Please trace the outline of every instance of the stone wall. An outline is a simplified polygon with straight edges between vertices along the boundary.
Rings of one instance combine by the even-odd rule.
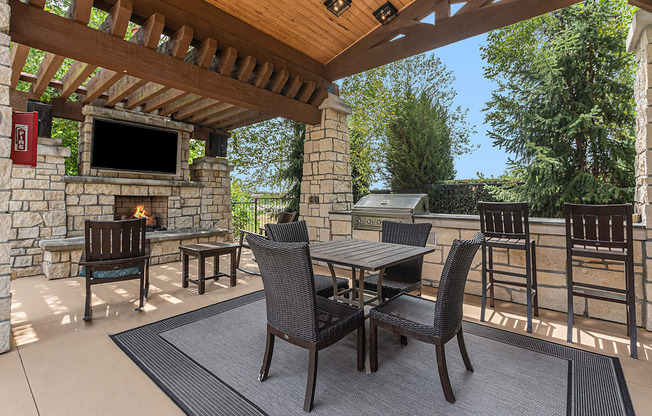
[[[230,193],[231,185],[230,173],[233,169],[226,159],[206,156],[201,158],[194,159],[193,163],[190,167],[190,176],[192,181],[202,182],[205,186],[200,191],[200,215],[199,226],[203,228],[207,227],[210,228],[216,227],[230,230],[229,240],[233,238],[231,195]]]
[[[300,209],[301,218],[306,220],[311,241],[330,241],[329,211],[349,210],[353,202],[349,136],[348,131],[347,116],[351,114],[351,110],[340,97],[330,94],[320,107],[322,114],[321,124],[316,126],[307,126],[304,148],[304,155],[303,176],[301,184]]]
[[[563,220],[553,219],[530,218],[531,237],[536,241],[537,273],[539,288],[539,307],[563,312],[567,312],[567,297],[565,269],[566,254],[565,249],[565,226]],[[437,287],[446,257],[455,238],[471,238],[480,228],[478,216],[436,214],[416,217],[415,222],[430,222],[437,237],[431,239],[430,244],[434,244],[435,252],[426,256],[423,271],[423,285]],[[647,233],[645,227],[637,226],[634,231],[635,286],[637,314],[637,325],[652,329],[652,316],[643,308],[650,300],[652,293],[645,288],[647,276],[646,253],[646,245]],[[576,280],[624,288],[625,281],[622,263],[587,258],[575,261],[574,276]],[[575,314],[624,323],[626,318],[626,308],[622,305],[598,300],[575,297]],[[496,268],[521,273],[525,273],[524,251],[494,249],[494,263]],[[478,252],[472,266],[466,287],[466,293],[481,296],[481,254]],[[499,285],[495,286],[495,295],[497,299],[514,302],[524,305],[526,301],[525,290]],[[331,224],[334,238],[352,237],[343,231],[350,227],[351,217],[350,213],[331,213]],[[380,232],[354,230],[352,236],[356,238],[380,242]],[[510,277],[501,276],[501,279],[510,280]],[[343,232],[336,233],[336,228]]]
[[[652,13],[641,10],[637,10],[627,40],[627,48],[629,52],[635,52],[636,62],[636,79],[634,87],[634,91],[637,116],[636,136],[636,162],[635,166],[636,184],[635,202],[637,211],[641,213],[643,222],[649,228],[652,223],[652,207],[650,203],[652,192],[652,185],[650,180],[652,173],[652,164],[648,159],[648,155],[652,160]],[[652,318],[652,239],[647,242],[647,252],[650,257],[646,257],[646,267],[651,274],[648,274],[645,283],[648,300],[645,306],[647,316]],[[652,319],[648,319],[647,329],[652,331]]]
[[[10,38],[7,34],[9,30],[10,8],[6,0],[0,0],[0,353],[8,351],[10,347],[10,337],[11,333],[10,320],[10,310],[11,302],[10,285],[11,275],[10,271],[11,231],[11,217],[9,206],[11,183],[11,173],[12,169],[11,150],[12,110],[9,104],[9,88],[11,72],[9,65],[10,49]]]
[[[18,277],[37,275],[42,274],[41,265],[43,258],[43,250],[37,245],[41,239],[60,238],[66,236],[66,216],[65,197],[63,177],[65,173],[65,159],[70,156],[70,148],[62,147],[60,139],[44,138],[38,138],[37,163],[36,167],[17,165],[13,165],[12,172],[11,194],[9,208],[12,216],[11,237],[11,268],[16,272]]]

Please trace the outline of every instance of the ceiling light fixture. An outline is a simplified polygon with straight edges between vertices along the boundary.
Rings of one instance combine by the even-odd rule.
[[[394,19],[398,16],[398,11],[396,7],[389,1],[372,13],[378,21],[383,25],[385,25]]]
[[[328,10],[338,17],[347,10],[351,7],[352,0],[325,0],[324,4]]]

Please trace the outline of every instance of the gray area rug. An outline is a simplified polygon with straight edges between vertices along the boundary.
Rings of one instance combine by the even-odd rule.
[[[451,381],[457,401],[454,405],[445,401],[438,376],[433,346],[413,340],[402,348],[393,335],[379,328],[379,371],[371,375],[356,371],[355,333],[336,344],[320,352],[314,411],[315,415],[558,415],[634,415],[633,409],[618,359],[472,323],[464,322],[465,337],[475,373],[466,372],[455,338],[447,344],[447,359]],[[266,314],[263,291],[248,295],[111,336],[114,340],[185,413],[192,415],[301,415],[307,375],[308,359],[307,351],[277,339],[268,380],[261,384],[258,379],[265,343]]]

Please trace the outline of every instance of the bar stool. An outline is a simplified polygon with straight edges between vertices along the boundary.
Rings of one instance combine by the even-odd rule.
[[[566,264],[568,299],[568,342],[572,342],[572,330],[574,318],[573,309],[573,297],[577,296],[624,304],[627,309],[627,329],[630,340],[631,357],[637,360],[637,341],[634,273],[633,246],[633,204],[603,205],[586,205],[565,203],[564,207],[566,226],[566,246],[567,260]],[[577,282],[573,281],[573,257],[585,257],[624,262],[626,288],[622,289],[589,283]]]
[[[481,231],[486,237],[482,247],[482,284],[481,321],[485,319],[487,288],[490,294],[490,307],[494,308],[494,288],[495,284],[526,288],[527,297],[527,332],[532,333],[532,314],[538,317],[538,300],[536,266],[536,242],[530,239],[528,208],[527,202],[509,203],[500,203],[478,202],[478,206],[480,217]],[[493,248],[500,248],[525,251],[525,274],[502,270],[494,269],[493,258]],[[494,274],[520,278],[524,278],[526,282],[495,279]],[[487,274],[490,279],[487,285]]]

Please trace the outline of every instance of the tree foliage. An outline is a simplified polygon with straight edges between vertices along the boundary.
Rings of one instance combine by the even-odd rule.
[[[635,68],[633,56],[625,52],[625,42],[631,17],[631,9],[624,0],[587,0],[582,3],[490,33],[482,53],[487,62],[484,75],[498,85],[486,107],[486,119],[491,127],[489,134],[496,145],[514,155],[510,162],[510,174],[523,183],[495,189],[495,193],[503,200],[528,200],[532,211],[535,215],[559,216],[564,202],[597,203],[631,202],[633,198],[634,166],[635,109],[633,99]]]
[[[280,172],[281,179],[285,180],[290,185],[288,194],[292,196],[286,211],[295,211],[299,212],[301,188],[301,184],[303,173],[304,147],[306,129],[306,125],[303,123],[292,121],[290,122],[293,132],[293,136],[290,145],[291,149],[288,162],[286,168]]]
[[[414,97],[427,96],[436,107],[446,110],[441,114],[446,116],[445,122],[451,136],[451,155],[455,157],[473,150],[468,138],[474,130],[466,120],[467,110],[453,106],[456,93],[452,86],[455,77],[434,54],[422,54],[405,59],[346,78],[342,82],[341,95],[353,111],[349,119],[349,133],[351,140],[352,170],[354,174],[354,192],[361,196],[368,192],[368,185],[383,177],[389,184],[391,181],[388,170],[388,148],[390,127],[405,107],[413,104]],[[356,158],[364,163],[356,163]]]
[[[408,90],[401,104],[395,111],[395,116],[390,123],[387,132],[387,168],[389,184],[393,191],[401,191],[416,190],[427,184],[432,184],[445,180],[453,179],[455,172],[451,145],[452,141],[451,130],[447,124],[448,118],[448,109],[433,101],[426,91],[422,91],[419,96],[415,97]]]

